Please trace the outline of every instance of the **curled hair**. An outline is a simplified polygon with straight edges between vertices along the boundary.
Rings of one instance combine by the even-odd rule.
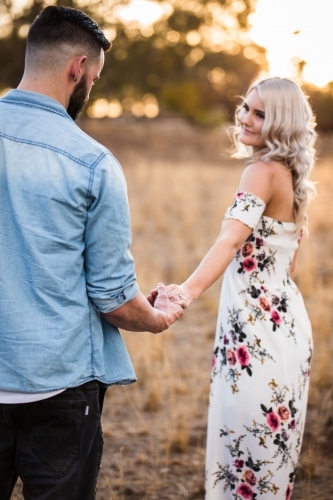
[[[255,88],[264,106],[265,117],[262,129],[262,138],[265,145],[258,153],[258,161],[267,162],[274,160],[285,164],[292,174],[294,197],[294,213],[297,230],[307,229],[307,207],[316,192],[314,183],[309,180],[309,174],[313,167],[315,159],[315,152],[314,145],[317,135],[314,129],[316,125],[313,113],[306,97],[298,85],[289,79],[274,77],[255,82],[248,90],[247,95]],[[234,156],[239,158],[252,155],[252,148],[246,147],[239,140],[241,125],[238,117],[242,104],[236,110],[235,128],[233,126],[233,138],[235,146]]]
[[[105,52],[109,50],[111,45],[96,22],[83,12],[73,8],[61,6],[48,6],[36,17],[29,30],[27,40],[28,47],[41,48],[67,43],[73,46],[88,46],[94,53],[99,54],[101,48]]]

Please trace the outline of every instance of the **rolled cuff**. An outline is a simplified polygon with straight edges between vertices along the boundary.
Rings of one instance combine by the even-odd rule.
[[[92,302],[96,308],[100,313],[107,313],[112,312],[131,300],[138,294],[139,288],[137,282],[132,283],[132,284],[120,291],[111,295],[107,298],[99,299],[95,298],[91,298]]]

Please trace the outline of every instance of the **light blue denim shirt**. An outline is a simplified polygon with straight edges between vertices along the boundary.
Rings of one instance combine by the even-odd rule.
[[[25,392],[44,392],[77,386],[95,378],[108,385],[135,382],[135,374],[123,340],[117,328],[101,319],[100,313],[113,311],[136,296],[138,290],[133,259],[130,252],[131,236],[126,184],[120,165],[108,150],[88,136],[75,124],[61,104],[45,95],[13,89],[0,100],[0,390]]]

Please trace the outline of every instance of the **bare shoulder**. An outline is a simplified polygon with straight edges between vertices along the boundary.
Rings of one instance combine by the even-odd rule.
[[[270,167],[273,174],[275,174],[281,172],[289,172],[289,170],[286,165],[286,164],[280,161],[274,160],[268,161],[266,165]]]
[[[271,178],[274,174],[274,163],[279,163],[277,162],[256,162],[247,166],[244,171],[242,177],[244,176],[248,177],[255,176],[255,177],[262,176],[265,178]]]
[[[247,191],[252,193],[262,199],[265,203],[267,205],[270,201],[273,195],[272,185],[272,181],[274,176],[274,167],[270,162],[266,163],[262,162],[257,162],[250,165],[245,169],[243,173],[240,181],[239,190],[243,191]]]
[[[278,161],[271,161],[267,164],[271,169],[271,177],[270,181],[275,194],[280,198],[282,193],[282,196],[288,192],[293,190],[293,186],[292,173],[288,167],[282,162]]]

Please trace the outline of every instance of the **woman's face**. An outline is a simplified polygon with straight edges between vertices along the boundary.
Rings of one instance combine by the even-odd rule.
[[[243,144],[253,147],[254,151],[261,149],[265,146],[261,134],[265,116],[264,107],[256,89],[253,89],[244,100],[243,106],[240,111],[238,116],[241,126],[241,132],[239,139]]]

